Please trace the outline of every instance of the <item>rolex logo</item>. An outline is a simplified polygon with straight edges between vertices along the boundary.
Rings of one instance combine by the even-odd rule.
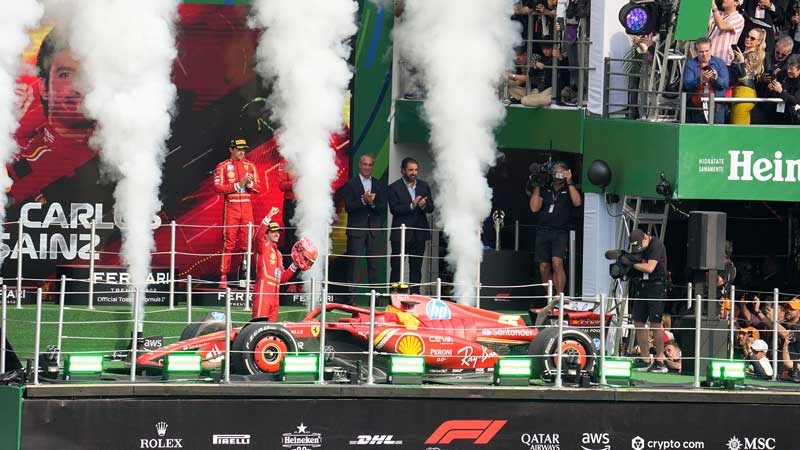
[[[162,421],[158,422],[155,426],[159,437],[161,437],[165,436],[167,428],[168,428],[168,424]]]

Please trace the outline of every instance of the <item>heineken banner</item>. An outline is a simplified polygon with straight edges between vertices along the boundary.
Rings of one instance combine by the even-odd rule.
[[[799,416],[800,405],[784,405],[713,403],[524,401],[397,399],[197,399],[129,400],[99,399],[71,400],[23,400],[22,448],[95,449],[218,449],[249,448],[287,450],[305,450],[377,448],[427,450],[485,449],[554,450],[690,449],[769,450],[796,448],[797,437],[793,427],[776,425]]]
[[[783,201],[797,201],[800,197],[800,146],[798,142],[800,131],[795,127],[680,126],[680,146],[677,194],[682,199],[760,200]]]

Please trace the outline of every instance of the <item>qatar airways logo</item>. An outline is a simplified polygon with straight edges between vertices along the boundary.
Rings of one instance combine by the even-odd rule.
[[[784,160],[783,155],[781,151],[776,151],[773,155],[773,159],[763,158],[754,159],[754,151],[749,151],[729,150],[730,159],[727,179],[733,181],[754,181],[765,182],[769,181],[776,182],[796,182],[800,181],[800,159],[790,160]]]

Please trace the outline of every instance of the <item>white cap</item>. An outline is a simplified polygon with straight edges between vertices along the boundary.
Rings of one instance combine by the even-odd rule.
[[[753,341],[751,345],[752,350],[758,352],[764,352],[768,351],[768,347],[767,343],[763,340],[762,339],[758,339]]]

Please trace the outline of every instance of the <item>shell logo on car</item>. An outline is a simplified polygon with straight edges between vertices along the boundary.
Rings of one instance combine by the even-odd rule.
[[[409,334],[400,338],[397,345],[397,352],[404,355],[421,355],[424,351],[424,345],[422,341],[419,336]]]

